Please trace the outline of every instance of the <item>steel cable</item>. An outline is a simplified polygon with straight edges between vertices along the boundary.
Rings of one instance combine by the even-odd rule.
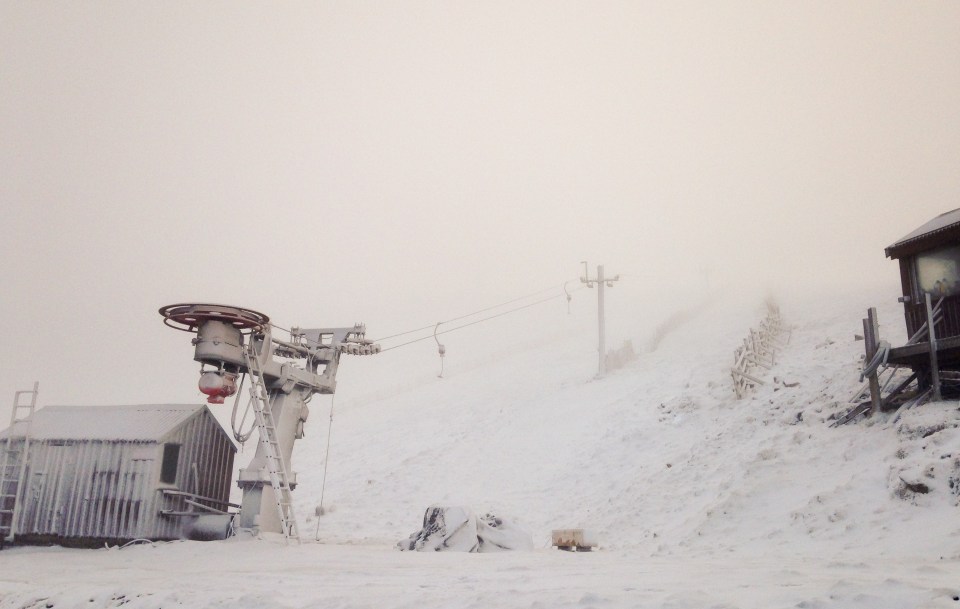
[[[511,304],[557,289],[556,287],[547,288],[491,306],[466,314],[456,317],[438,322],[440,324],[446,324],[461,320]],[[432,328],[437,324],[435,323],[423,327],[379,338],[373,342],[379,342]]]
[[[376,339],[374,343],[434,328],[439,324],[447,324],[458,321],[514,303],[519,302],[558,288],[552,287],[543,289],[494,305],[490,306],[462,315],[418,328],[390,335]],[[534,306],[558,298],[567,296],[565,290],[564,292],[517,307],[477,320],[436,333],[439,335],[448,333]],[[382,349],[380,353],[432,338],[433,334]],[[290,330],[270,322],[272,327],[290,334]],[[303,337],[304,341],[322,346],[313,341]],[[577,291],[585,287],[581,285],[571,291]]]
[[[484,322],[546,302],[564,297],[564,294],[557,294],[528,304],[505,311],[477,320],[438,332],[437,335],[441,335]],[[396,345],[381,350],[381,353],[398,348],[433,338],[433,334],[415,339]]]

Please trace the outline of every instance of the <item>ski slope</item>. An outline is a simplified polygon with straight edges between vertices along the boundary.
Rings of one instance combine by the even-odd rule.
[[[807,297],[780,301],[792,334],[762,386],[745,399],[735,400],[728,373],[734,348],[765,313],[761,301],[717,297],[665,332],[651,320],[623,331],[639,347],[660,334],[656,349],[602,379],[594,379],[596,358],[589,306],[571,315],[549,311],[502,323],[522,325],[535,318],[554,330],[507,342],[487,328],[451,341],[444,379],[436,378],[435,359],[420,357],[431,350],[398,349],[359,364],[345,362],[336,399],[325,488],[323,481],[330,402],[317,400],[293,459],[301,483],[295,495],[305,543],[291,548],[275,537],[92,550],[23,547],[0,551],[0,607],[668,607],[960,607],[960,521],[956,518],[960,469],[960,413],[957,402],[935,403],[906,413],[896,424],[888,416],[833,429],[828,424],[855,391],[863,344],[853,340],[866,306],[891,300],[881,293],[842,300]],[[507,516],[534,534],[535,551],[482,555],[398,552],[393,545],[418,528],[425,507],[439,502]],[[602,543],[598,552],[573,554],[549,549],[551,528],[593,528]],[[902,318],[895,303],[880,308],[881,334],[896,344],[903,340]],[[904,482],[923,481],[931,491],[922,495],[905,490]],[[313,516],[324,488],[324,515]],[[237,459],[241,465],[252,455],[252,443]]]

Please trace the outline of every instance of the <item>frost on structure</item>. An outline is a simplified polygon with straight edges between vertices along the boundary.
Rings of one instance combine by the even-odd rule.
[[[403,551],[449,551],[472,552],[495,552],[509,550],[533,550],[533,544],[531,534],[509,521],[491,514],[478,517],[470,508],[459,506],[435,506],[428,507],[425,513],[422,530],[414,533],[406,540],[400,541],[396,546]]]

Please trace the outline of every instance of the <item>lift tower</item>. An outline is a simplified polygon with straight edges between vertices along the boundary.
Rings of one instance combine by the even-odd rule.
[[[614,287],[614,282],[619,281],[620,275],[610,278],[604,276],[604,265],[597,265],[597,278],[590,278],[588,266],[586,261],[582,261],[584,268],[584,275],[580,279],[581,283],[585,284],[589,288],[598,287],[598,352],[599,356],[598,377],[603,377],[606,373],[606,352],[605,329],[605,314],[604,287]]]
[[[194,334],[194,360],[201,363],[199,387],[211,404],[224,404],[224,398],[234,395],[245,379],[249,378],[249,408],[253,410],[260,438],[255,456],[239,473],[238,484],[243,490],[239,522],[239,528],[255,531],[280,532],[288,538],[299,538],[290,492],[296,487],[296,474],[289,468],[294,441],[303,437],[303,426],[308,414],[307,402],[315,394],[334,394],[336,387],[336,375],[341,354],[366,355],[378,353],[381,348],[365,337],[365,325],[357,324],[352,327],[310,329],[290,328],[288,341],[272,336],[273,325],[265,314],[240,307],[210,304],[176,304],[162,307],[159,312],[168,326]]]

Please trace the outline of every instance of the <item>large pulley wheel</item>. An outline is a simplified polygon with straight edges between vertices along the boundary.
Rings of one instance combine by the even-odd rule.
[[[212,304],[175,304],[160,308],[159,313],[164,319],[164,324],[175,329],[190,332],[196,332],[199,326],[208,321],[218,321],[229,325],[242,332],[250,333],[262,331],[269,323],[269,316],[255,311],[240,307]]]

